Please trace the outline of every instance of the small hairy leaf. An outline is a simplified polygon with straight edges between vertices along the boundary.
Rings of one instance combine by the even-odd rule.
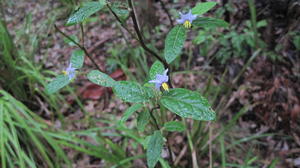
[[[213,18],[201,17],[193,21],[193,26],[207,28],[222,27],[228,27],[229,24],[225,21],[220,19]]]
[[[69,17],[67,22],[66,25],[68,26],[80,23],[90,16],[103,8],[106,3],[106,1],[105,0],[101,0],[99,1],[91,2],[87,2],[83,3],[83,5],[73,14]]]
[[[141,102],[145,102],[147,101],[154,96],[153,90],[150,88],[141,86],[139,83],[131,81],[118,81],[113,88],[115,95],[121,99],[126,102],[134,102],[136,103]]]
[[[164,128],[168,131],[175,132],[173,131],[177,131],[180,132],[185,130],[185,128],[184,124],[178,121],[171,121],[169,122],[168,122],[164,124]]]
[[[215,6],[217,3],[215,2],[205,2],[203,3],[199,3],[193,8],[192,9],[192,14],[194,14],[201,15],[205,13]]]
[[[135,112],[139,110],[143,107],[143,104],[135,104],[133,105],[127,109],[124,113],[124,114],[121,119],[120,122],[122,124],[127,121],[130,116]]]
[[[145,110],[140,113],[139,114],[137,120],[137,127],[140,132],[143,132],[145,128],[145,127],[148,123],[150,118],[150,114],[149,111]]]
[[[155,61],[151,67],[149,73],[150,79],[153,80],[156,78],[156,74],[163,74],[163,73],[165,69],[164,70],[164,65],[159,61]]]
[[[176,89],[172,89],[168,92],[165,92],[165,93],[160,100],[161,104],[171,111],[182,117],[187,118],[191,118],[197,120],[203,120],[207,121],[216,119],[215,118],[215,112],[212,110],[210,105],[207,100],[203,97],[197,92],[194,92],[186,89],[178,88],[174,88]]]
[[[81,50],[74,50],[72,53],[71,59],[72,67],[78,69],[82,67],[84,62],[84,52]]]
[[[149,168],[154,168],[159,159],[160,158],[163,146],[163,137],[160,131],[155,131],[153,135],[151,137],[149,143],[147,147],[147,154],[146,152],[147,160],[147,164]]]
[[[177,25],[169,32],[166,38],[165,43],[164,56],[167,62],[167,63],[171,63],[176,57],[180,55],[182,49],[185,41],[186,39],[186,29],[181,25]]]
[[[117,82],[108,75],[99,71],[100,70],[92,70],[87,76],[90,81],[98,85],[106,87],[113,87],[116,83]]]
[[[50,94],[54,93],[65,86],[69,84],[70,81],[68,76],[66,75],[58,75],[57,77],[46,86],[46,92]]]

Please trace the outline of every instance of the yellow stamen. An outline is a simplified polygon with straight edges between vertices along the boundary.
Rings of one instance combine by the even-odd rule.
[[[190,26],[192,26],[190,21],[188,20],[186,20],[183,25],[184,25],[184,27],[188,29],[192,27]]]
[[[68,75],[68,72],[64,70],[61,72],[65,75]]]
[[[163,82],[165,83],[162,83],[162,86],[165,91],[169,91],[169,87],[167,83]]]

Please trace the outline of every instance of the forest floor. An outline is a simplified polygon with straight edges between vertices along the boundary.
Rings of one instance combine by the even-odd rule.
[[[219,134],[218,130],[226,123],[233,120],[242,109],[247,109],[225,135],[225,145],[229,146],[240,140],[240,144],[228,149],[226,156],[228,162],[243,165],[248,153],[252,156],[249,162],[250,167],[266,167],[275,161],[278,167],[300,167],[300,56],[292,42],[293,38],[289,32],[299,32],[300,28],[299,12],[289,13],[290,10],[300,11],[300,4],[290,3],[285,11],[276,8],[279,4],[268,4],[268,2],[256,2],[257,20],[267,20],[268,25],[258,30],[261,35],[261,39],[267,45],[264,49],[242,46],[244,57],[232,52],[224,65],[213,56],[220,51],[223,45],[219,43],[209,43],[210,49],[207,57],[202,56],[201,45],[195,45],[191,39],[192,36],[197,36],[197,32],[189,34],[188,40],[185,45],[185,50],[180,61],[173,69],[172,80],[176,88],[183,87],[200,91],[210,98],[214,98],[214,92],[218,92],[213,105],[218,113],[218,122],[209,123],[212,133],[212,138]],[[19,37],[17,44],[26,43],[26,38],[32,38],[31,34],[36,34],[38,45],[34,61],[47,69],[58,73],[66,67],[72,51],[75,47],[68,44],[62,35],[55,30],[54,23],[65,33],[76,36],[81,40],[80,26],[63,26],[72,9],[59,3],[50,1],[45,3],[29,0],[19,3],[14,2],[14,8],[8,7],[6,15],[8,26],[13,36],[17,36],[19,31],[28,30],[27,37]],[[134,76],[138,80],[145,80],[141,77],[146,73],[136,65],[136,57],[144,53],[137,42],[126,33],[107,11],[92,18],[85,26],[85,45],[100,67],[108,72],[115,80],[124,80]],[[61,128],[64,124],[64,129],[70,131],[87,129],[93,126],[112,126],[112,123],[102,123],[101,119],[120,119],[128,105],[115,98],[111,90],[92,84],[84,75],[96,67],[86,58],[84,69],[78,74],[78,78],[71,85],[75,90],[76,95],[64,95],[69,104],[61,106],[60,113],[64,115],[65,124],[58,119],[53,120],[53,114],[39,108],[39,115],[56,127]],[[163,48],[164,38],[170,27],[167,16],[159,3],[153,3],[152,11],[145,14],[143,8],[140,13],[141,26],[156,28],[160,34],[151,35],[151,28],[145,30],[145,37],[159,49]],[[217,6],[224,9],[224,18],[233,26],[229,29],[217,29],[222,34],[229,34],[235,31],[239,36],[246,26],[245,22],[251,20],[247,1],[240,2],[230,1],[234,7],[232,11],[226,11],[221,5]],[[178,167],[188,167],[189,158],[183,150],[188,142],[184,134],[175,133],[170,135],[175,156],[184,155],[179,159]],[[73,150],[67,149],[69,158],[73,158],[75,167],[96,167],[102,164],[101,160],[87,155],[83,155]],[[168,9],[179,9],[183,6],[191,6],[195,4],[181,1],[179,3],[167,4]],[[209,164],[208,155],[201,155],[200,167],[205,167]],[[219,155],[219,145],[212,145],[213,154]],[[124,68],[110,58],[118,58],[128,68]],[[84,107],[85,112],[75,103],[78,96]],[[137,167],[145,167],[142,161],[138,160],[133,164]],[[105,134],[113,134],[119,132],[116,130],[105,130]],[[116,143],[121,143],[122,139],[112,137],[111,140]],[[269,56],[271,52],[279,59],[272,60]],[[133,149],[128,147],[129,154],[134,155]],[[131,127],[134,121],[130,119],[127,124]],[[168,23],[161,26],[156,23]],[[132,28],[130,20],[127,25]],[[149,60],[148,65],[154,60]],[[220,164],[216,163],[215,168]],[[173,15],[174,10],[170,10]],[[290,17],[287,22],[286,17]]]

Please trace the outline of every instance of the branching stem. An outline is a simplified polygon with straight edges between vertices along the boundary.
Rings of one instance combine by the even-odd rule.
[[[82,50],[83,50],[85,54],[91,61],[94,65],[99,71],[104,72],[97,64],[90,54],[85,47],[77,42],[68,35],[62,31],[55,25],[54,24],[55,29],[61,34],[76,45],[78,47]]]
[[[132,0],[127,0],[130,10],[130,16],[133,22],[134,28],[136,33],[138,37],[138,41],[139,41],[143,49],[159,60],[161,62],[164,64],[165,69],[166,69],[170,70],[168,71],[169,75],[169,79],[168,83],[171,89],[172,88],[173,88],[171,81],[171,77],[170,72],[171,74],[171,69],[168,63],[163,59],[156,53],[147,47],[143,39],[141,31],[140,32],[139,28],[135,12],[133,5]]]

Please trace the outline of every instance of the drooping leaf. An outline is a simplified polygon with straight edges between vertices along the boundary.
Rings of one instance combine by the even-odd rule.
[[[165,93],[160,100],[161,104],[171,111],[182,117],[187,118],[191,118],[197,120],[203,120],[207,121],[216,119],[215,118],[215,113],[212,109],[208,101],[197,92],[194,92],[186,89],[180,88],[175,88],[177,89],[172,89],[168,92],[165,92]]]
[[[118,81],[113,88],[115,95],[121,99],[126,102],[134,102],[136,103],[150,101],[148,100],[154,96],[153,90],[150,88],[141,86],[140,84],[132,81]]]
[[[57,91],[70,83],[69,77],[66,75],[58,75],[57,77],[46,86],[46,92],[50,94],[55,93]]]
[[[220,19],[212,18],[202,17],[200,17],[195,20],[194,20],[192,24],[194,25],[192,26],[199,27],[207,28],[222,27],[228,27],[229,24],[225,21]]]
[[[87,76],[90,81],[101,86],[108,87],[113,87],[116,83],[116,81],[106,74],[101,72],[98,70],[92,70],[92,72],[91,70]]]
[[[143,104],[135,104],[133,105],[127,109],[124,113],[124,114],[121,119],[120,122],[122,124],[127,121],[130,116],[135,112],[139,110],[143,107]]]
[[[199,3],[193,8],[192,9],[192,14],[194,14],[201,15],[205,13],[214,7],[217,3],[215,2],[205,2],[203,3]]]
[[[165,72],[164,65],[159,61],[155,61],[151,67],[149,73],[150,79],[153,80],[155,79],[157,74],[163,74],[164,70]]]
[[[106,3],[106,1],[105,0],[101,0],[99,1],[91,2],[87,2],[83,3],[81,7],[73,14],[69,17],[67,22],[66,25],[68,26],[80,23],[90,16],[103,8]]]
[[[181,25],[177,25],[169,32],[166,38],[165,43],[164,56],[167,63],[171,63],[176,57],[180,55],[182,49],[185,41],[186,39],[186,29]]]
[[[147,164],[149,168],[154,168],[156,164],[161,156],[161,154],[163,146],[163,137],[160,131],[155,131],[153,135],[151,137],[149,143],[147,147],[147,154],[146,152],[147,160]]]
[[[137,129],[141,132],[143,132],[145,128],[145,127],[148,123],[150,118],[150,114],[149,111],[145,110],[140,113],[139,114],[137,120]]]
[[[178,121],[171,121],[169,122],[168,122],[164,124],[164,128],[168,131],[175,132],[173,131],[177,131],[180,132],[185,130],[185,127],[183,123]]]
[[[81,50],[74,50],[72,53],[71,59],[72,67],[78,69],[82,67],[84,62],[84,52]]]

